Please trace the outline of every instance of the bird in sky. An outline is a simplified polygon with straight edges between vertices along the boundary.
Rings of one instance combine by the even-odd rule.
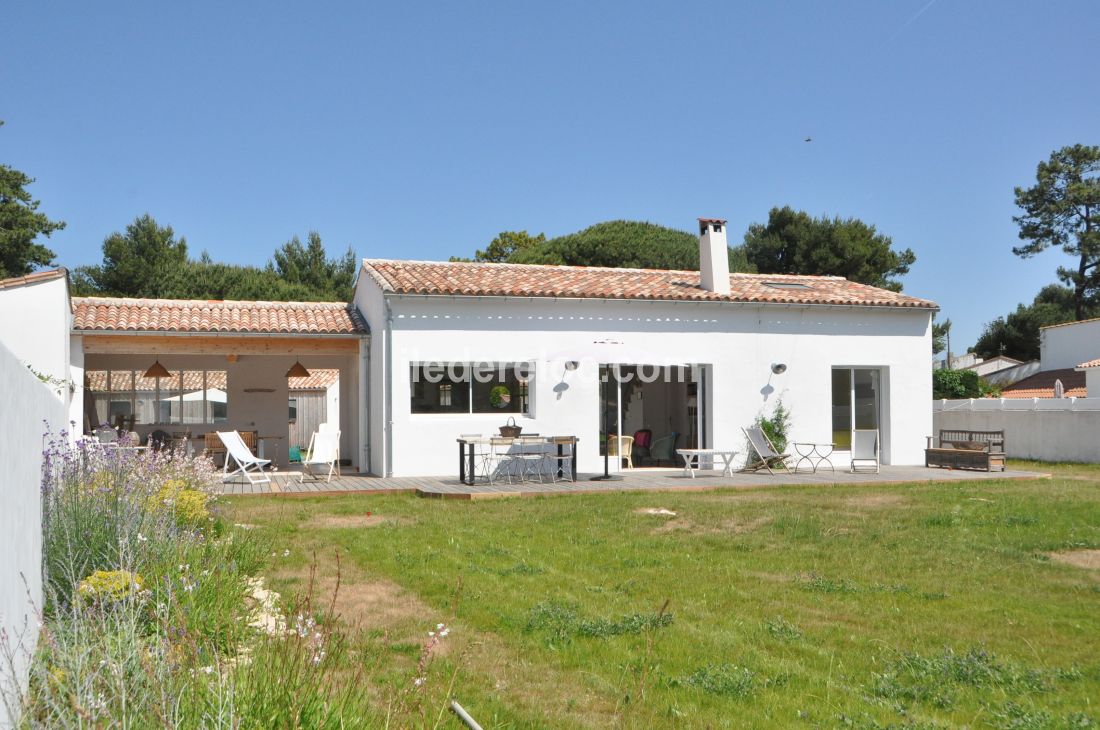
[[[806,137],[804,141],[807,143],[812,142],[812,137]]]

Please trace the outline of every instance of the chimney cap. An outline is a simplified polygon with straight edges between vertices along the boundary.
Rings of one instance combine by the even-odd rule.
[[[728,221],[724,220],[726,219],[710,218],[701,217],[697,219],[701,223],[713,223],[724,224]]]

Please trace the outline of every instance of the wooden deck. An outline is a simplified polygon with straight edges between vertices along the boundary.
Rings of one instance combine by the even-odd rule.
[[[699,491],[805,485],[852,484],[888,484],[979,480],[1048,478],[1049,474],[1021,471],[992,472],[930,468],[918,466],[883,466],[880,473],[850,473],[846,471],[785,474],[736,473],[731,477],[721,476],[720,472],[698,472],[694,479],[679,470],[657,470],[643,469],[624,472],[620,481],[590,481],[591,474],[581,474],[576,482],[565,481],[553,483],[528,482],[511,484],[505,482],[492,485],[480,482],[473,486],[461,483],[457,477],[413,477],[385,478],[356,474],[342,474],[329,482],[308,480],[300,484],[298,472],[279,472],[271,474],[271,483],[252,485],[240,480],[225,484],[222,493],[226,495],[314,496],[321,495],[409,493],[424,497],[469,499],[560,494],[577,494],[634,491]]]

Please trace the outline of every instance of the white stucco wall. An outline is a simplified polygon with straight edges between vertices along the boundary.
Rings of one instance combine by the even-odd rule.
[[[0,532],[3,548],[0,552],[0,627],[11,642],[23,640],[27,650],[32,652],[37,636],[36,609],[42,606],[42,537],[40,488],[42,467],[43,433],[48,430],[56,433],[65,428],[67,417],[65,406],[53,391],[29,372],[19,357],[0,343],[0,429],[0,462],[3,466],[3,478],[0,482]],[[0,682],[16,681],[25,686],[25,653],[16,652],[16,677],[1,676]],[[4,709],[0,704],[0,727],[5,726]],[[7,671],[7,666],[0,668],[0,675]]]
[[[362,403],[363,440],[360,446],[360,456],[369,466],[365,471],[382,477],[388,473],[389,463],[386,448],[386,431],[387,419],[384,395],[387,375],[388,340],[386,322],[386,306],[381,290],[361,268],[354,294],[353,301],[368,325],[371,334],[370,339],[361,345],[362,358],[366,360],[366,372],[365,376],[366,396]]]
[[[462,433],[494,433],[505,419],[499,415],[410,414],[410,362],[536,361],[532,417],[520,420],[526,432],[576,435],[581,439],[579,470],[596,471],[603,467],[598,450],[598,367],[585,361],[572,373],[547,358],[573,348],[586,349],[595,338],[615,338],[632,350],[648,349],[664,360],[670,352],[685,363],[708,365],[707,428],[709,445],[744,450],[741,430],[780,396],[791,411],[793,440],[831,441],[831,371],[834,366],[881,368],[885,394],[881,406],[884,463],[923,464],[924,437],[931,430],[930,315],[926,310],[877,310],[869,308],[769,307],[706,303],[389,296],[392,313],[392,473],[396,476],[456,474],[458,454],[455,438]],[[384,370],[379,373],[385,322],[380,293],[369,277],[362,277],[356,302],[372,326],[372,412],[383,413]],[[771,363],[787,363],[784,375],[771,375]],[[569,388],[554,390],[563,381]]]
[[[1082,363],[1100,357],[1100,318],[1076,323],[1045,328],[1040,331],[1041,347],[1041,364],[1044,371],[1057,369],[1072,368]]]
[[[0,340],[25,367],[30,366],[37,372],[55,379],[75,383],[71,369],[74,361],[70,335],[72,315],[68,289],[67,276],[8,288],[0,289]],[[67,412],[75,409],[70,404],[79,403],[80,387],[71,388],[62,386],[52,387],[51,391],[64,405]],[[81,358],[77,353],[76,362]]]
[[[257,430],[262,435],[281,435],[283,439],[264,445],[275,450],[265,452],[265,458],[273,458],[279,467],[284,468],[288,465],[287,439],[289,415],[289,390],[285,373],[298,359],[307,369],[330,368],[340,370],[340,385],[334,392],[344,395],[329,405],[329,420],[339,419],[341,434],[341,455],[357,465],[359,459],[354,446],[358,441],[358,413],[357,358],[353,355],[240,355],[236,362],[228,362],[225,355],[184,355],[162,354],[157,358],[168,370],[226,370],[228,378],[228,424],[135,425],[135,430],[144,436],[154,430],[174,431],[190,430],[195,434],[218,430]],[[84,359],[87,370],[129,369],[142,371],[151,364],[152,354],[128,355],[85,354]],[[271,393],[245,392],[249,388],[272,388]]]
[[[1100,398],[1100,367],[1093,367],[1086,370],[1086,390],[1088,398]]]

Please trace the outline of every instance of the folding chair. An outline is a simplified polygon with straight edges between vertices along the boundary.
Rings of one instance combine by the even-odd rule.
[[[338,475],[339,447],[340,431],[315,432],[311,438],[308,450],[302,461],[302,472],[299,480],[302,484],[307,473],[316,479],[320,479],[319,475],[314,471],[312,467],[327,467],[326,482],[330,482],[333,474]]]
[[[850,470],[853,474],[859,471],[870,471],[874,473],[879,473],[879,433],[877,429],[868,430],[853,430],[852,437]]]
[[[268,483],[272,480],[264,473],[263,469],[270,464],[270,460],[260,459],[253,455],[237,431],[216,432],[226,449],[225,464],[223,468],[223,482],[229,481],[231,477],[239,473],[243,474],[251,485]],[[231,472],[228,472],[231,459],[238,467]],[[253,479],[253,473],[258,473],[261,479]]]
[[[741,428],[757,457],[757,461],[753,463],[746,463],[744,471],[758,471],[762,469],[767,469],[769,473],[774,475],[773,467],[781,467],[789,473],[792,473],[786,463],[789,454],[780,454],[761,427],[754,426],[747,429]]]

